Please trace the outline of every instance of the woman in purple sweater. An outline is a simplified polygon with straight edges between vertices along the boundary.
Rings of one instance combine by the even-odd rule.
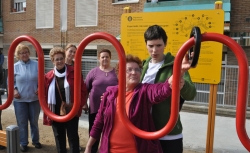
[[[159,140],[148,140],[140,138],[134,135],[129,131],[125,127],[119,117],[117,113],[118,108],[118,86],[111,86],[113,87],[108,87],[102,99],[101,105],[99,109],[93,126],[90,133],[90,137],[85,150],[85,153],[91,153],[91,149],[96,140],[99,140],[102,134],[101,144],[99,152],[104,153],[162,153],[161,146]],[[145,131],[155,131],[155,129],[150,111],[153,104],[157,104],[171,95],[172,76],[167,80],[163,83],[153,84],[141,84],[140,81],[141,71],[142,67],[142,63],[140,59],[131,55],[126,55],[126,91],[125,102],[126,112],[130,121],[138,128]],[[187,56],[182,63],[182,76],[190,67],[190,65]],[[184,82],[181,81],[180,88],[184,87]]]
[[[100,106],[100,102],[101,102],[100,98],[105,91],[108,86],[114,86],[118,84],[117,74],[116,76],[115,70],[110,64],[111,57],[111,53],[110,50],[106,49],[101,49],[103,50],[99,51],[98,55],[100,66],[94,68],[87,74],[85,82],[86,84],[87,90],[89,93],[89,131],[91,131],[96,115]],[[96,153],[98,149],[99,144],[99,140],[98,139],[94,145],[93,145],[92,149],[92,153]]]

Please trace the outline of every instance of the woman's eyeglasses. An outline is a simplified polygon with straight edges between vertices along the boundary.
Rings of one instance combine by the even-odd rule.
[[[134,71],[136,73],[141,73],[141,69],[139,68],[127,68],[126,71],[128,73],[132,73]]]
[[[20,55],[24,55],[30,53],[26,51],[27,52],[23,52],[17,53]]]
[[[63,58],[55,58],[54,61],[59,62],[59,61],[63,61],[65,59]]]

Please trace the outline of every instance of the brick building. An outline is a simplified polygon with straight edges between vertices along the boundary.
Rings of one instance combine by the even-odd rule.
[[[63,6],[67,7],[66,21],[60,21],[61,16],[65,18],[65,14],[64,16],[60,14],[62,5],[58,0],[48,0],[44,2],[52,4],[46,4],[41,0],[23,0],[23,2],[16,2],[24,6],[20,7],[19,5],[13,12],[13,8],[15,0],[8,1],[2,1],[3,23],[4,30],[3,41],[3,51],[6,56],[11,43],[15,38],[21,35],[29,35],[33,37],[38,40],[44,50],[45,56],[48,52],[53,46],[60,46],[64,47],[68,43],[72,43],[78,45],[86,36],[95,32],[105,32],[117,37],[120,33],[120,18],[123,12],[123,8],[126,6],[130,6],[133,12],[142,12],[145,0],[138,1],[134,3],[128,3],[117,5],[111,1],[108,3],[102,0],[99,0],[97,4],[97,0],[95,0],[96,3],[89,3],[89,6],[80,4],[78,5],[82,5],[82,10],[76,7],[76,3],[81,0],[71,1],[64,1],[68,3]],[[117,59],[117,55],[115,50],[110,43],[104,40],[97,40],[90,43],[86,48],[87,51],[85,55],[88,56],[96,56],[96,51],[103,47],[108,48],[112,50],[113,54],[111,59]],[[90,26],[86,25],[77,24],[77,19],[81,18],[81,15],[77,18],[76,14],[86,13],[84,10],[95,10],[91,13],[98,13],[96,18],[97,22],[96,22],[91,19],[86,19],[86,21],[95,23]],[[39,16],[39,11],[43,12],[45,9],[46,13],[50,11],[53,14],[45,14],[48,16],[40,18],[36,18]],[[61,27],[61,22],[67,22],[67,28],[66,30]],[[44,10],[38,8],[37,3],[41,4]],[[52,20],[51,22],[38,21],[45,19]],[[35,52],[32,52],[32,56],[35,56]],[[34,50],[33,49],[32,45],[29,46]],[[54,7],[49,7],[52,5]],[[82,18],[87,18],[86,16]]]
[[[67,43],[71,43],[78,45],[86,36],[95,32],[106,32],[116,37],[120,35],[121,30],[120,29],[121,16],[125,7],[129,6],[133,12],[167,11],[179,9],[180,10],[195,10],[206,7],[212,9],[213,9],[215,0],[161,0],[157,3],[151,3],[151,0],[112,0],[108,1],[104,0],[77,0],[73,1],[45,0],[1,0],[2,11],[1,16],[3,28],[2,35],[0,33],[0,48],[3,48],[3,54],[7,57],[8,50],[11,43],[15,38],[21,35],[29,35],[38,40],[42,47],[46,58],[45,67],[49,69],[52,67],[51,63],[48,57],[49,50],[54,46],[60,46],[64,47]],[[250,12],[249,8],[250,4],[249,0],[223,0],[223,8],[226,13],[225,22],[225,34],[230,36],[241,44],[248,58],[248,62],[250,62]],[[88,45],[85,49],[83,57],[85,63],[83,62],[82,67],[84,75],[92,68],[96,66],[97,51],[102,48],[109,48],[112,52],[113,63],[117,62],[117,54],[113,46],[108,42],[104,40],[95,40]],[[229,85],[227,77],[236,76],[234,79],[237,83],[237,75],[234,71],[225,73],[225,68],[223,68],[222,82],[220,83],[221,89],[218,99],[221,100],[220,95],[222,95],[222,99],[227,103],[228,99],[232,99],[228,95],[234,94],[238,91],[235,85]],[[223,48],[223,65],[237,66],[237,61],[232,51],[226,47]],[[208,96],[209,87],[205,87],[205,91],[200,93],[200,97],[207,98]],[[32,45],[27,42],[23,42],[28,44],[33,51],[32,56],[36,57],[36,54]],[[5,68],[7,68],[6,61],[5,63]]]
[[[248,62],[250,62],[250,38],[249,40],[250,34],[250,11],[248,8],[249,5],[250,7],[250,1],[245,0],[239,1],[235,0],[231,0],[231,12],[230,31],[230,36],[235,37],[236,37],[236,39],[245,51],[246,54],[248,58]],[[227,52],[228,56],[228,60],[227,58],[228,64],[229,65],[237,65],[237,61],[234,55],[232,54],[234,53],[229,51]],[[237,39],[239,38],[242,38],[242,40]]]

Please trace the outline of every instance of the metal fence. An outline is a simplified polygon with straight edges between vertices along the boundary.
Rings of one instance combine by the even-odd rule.
[[[237,94],[238,80],[238,66],[228,65],[224,65],[222,66],[221,75],[221,80],[219,84],[218,83],[217,100],[217,105],[221,106],[232,107],[236,107]],[[195,83],[195,86],[197,90],[197,94],[194,100],[190,101],[187,101],[187,103],[203,104],[207,105],[209,101],[210,88],[210,84]],[[82,58],[82,73],[84,78],[86,78],[87,73],[93,68],[99,65],[98,61],[93,59],[90,59]],[[49,62],[50,64],[46,65],[45,63],[45,68],[46,72],[51,69],[53,63]],[[248,89],[248,110],[250,107],[250,94]],[[118,61],[116,60],[112,60],[110,65],[114,66],[116,65]],[[248,83],[248,87],[250,88],[250,80]]]
[[[99,65],[99,62],[97,60],[86,58],[82,58],[82,62],[81,63],[83,78],[87,78],[86,77],[89,71]],[[53,65],[49,58],[45,58],[45,73],[46,73],[52,69],[53,67]],[[111,60],[111,65],[114,66],[118,63],[118,60]]]
[[[217,100],[217,105],[221,106],[232,107],[236,107],[238,87],[238,66],[223,65],[222,67],[221,76],[221,80],[219,84],[218,83]],[[208,84],[195,83],[196,88],[197,90],[197,94],[194,100],[190,101],[188,101],[189,103],[204,104],[208,104],[209,98],[209,91],[210,85]],[[250,87],[250,81],[249,81],[245,83],[249,84],[248,85],[248,102],[247,106],[249,110],[250,107],[250,95],[249,91]],[[250,71],[250,66],[249,69]]]

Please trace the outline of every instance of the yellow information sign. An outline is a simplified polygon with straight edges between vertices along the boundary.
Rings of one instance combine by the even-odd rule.
[[[152,25],[156,24],[162,26],[168,35],[168,39],[167,46],[164,51],[165,53],[170,52],[175,56],[181,46],[189,39],[191,30],[194,26],[198,26],[202,33],[208,33],[210,32],[223,34],[224,28],[224,11],[220,9],[213,10],[201,10],[183,11],[161,12],[128,13],[123,14],[121,20],[121,42],[125,50],[126,54],[131,54],[139,56],[142,59],[146,59],[149,55],[146,48],[146,44],[144,40],[144,33],[147,28]],[[218,84],[220,81],[221,70],[222,54],[222,50],[223,46],[221,43],[206,41],[208,42],[202,42],[200,56],[197,67],[189,70],[193,82],[214,84]]]

